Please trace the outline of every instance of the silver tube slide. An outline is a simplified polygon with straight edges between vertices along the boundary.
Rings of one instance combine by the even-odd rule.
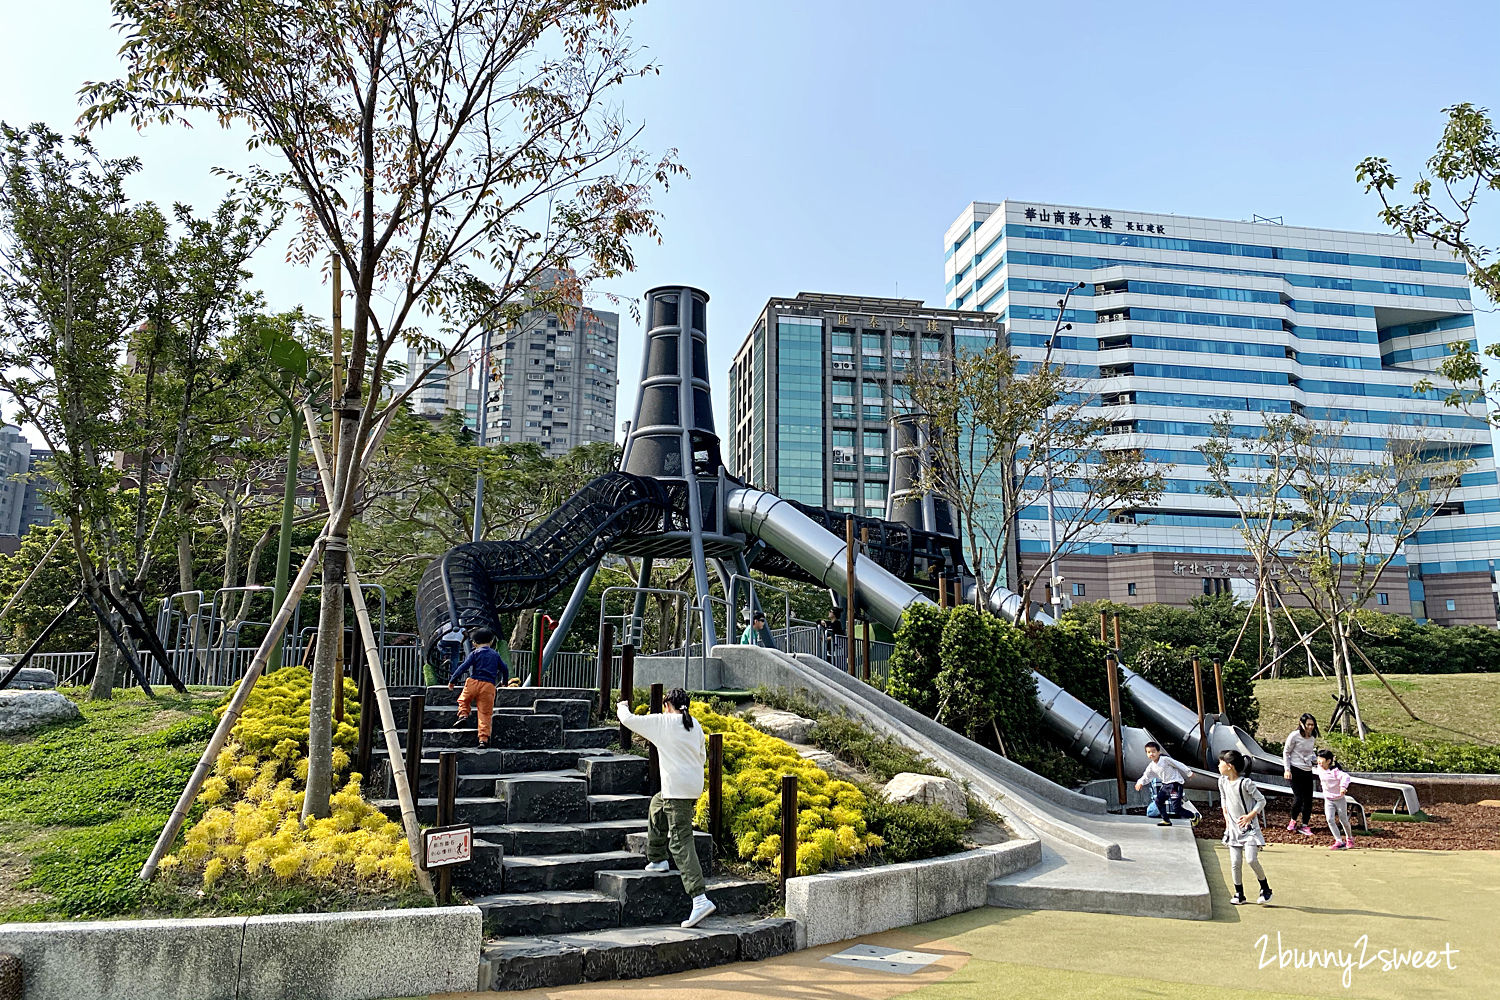
[[[846,597],[846,544],[784,500],[766,491],[743,488],[730,492],[726,500],[726,517],[731,527],[753,537],[759,537],[827,587]],[[1067,742],[1070,750],[1104,773],[1114,768],[1114,753],[1110,720],[1033,670],[1045,722]],[[915,603],[933,603],[905,582],[862,555],[856,560],[856,587],[861,604],[881,623],[895,630],[905,610]],[[1145,729],[1122,727],[1122,745],[1126,773],[1133,778],[1140,775],[1148,762],[1143,745],[1154,738]],[[1013,620],[1020,612],[1020,597],[1000,589],[991,601],[997,613]]]

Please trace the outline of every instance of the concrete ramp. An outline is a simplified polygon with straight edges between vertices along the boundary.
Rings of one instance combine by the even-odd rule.
[[[1183,824],[1164,829],[1143,818],[1109,815],[1102,800],[1065,789],[966,739],[816,657],[758,646],[715,646],[710,657],[694,661],[693,673],[705,689],[749,689],[761,685],[795,692],[826,709],[855,717],[872,729],[923,754],[949,774],[967,784],[971,793],[1003,817],[1019,837],[1036,839],[1041,845],[1040,863],[989,883],[988,898],[991,905],[1202,919],[1210,917],[1209,891],[1190,828]],[[681,684],[684,668],[681,658],[643,658],[636,660],[636,682]]]

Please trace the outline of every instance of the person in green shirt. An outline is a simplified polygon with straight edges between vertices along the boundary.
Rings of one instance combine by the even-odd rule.
[[[740,644],[762,646],[775,649],[776,645],[773,635],[767,626],[764,612],[757,611],[753,614],[751,623],[745,628],[740,638]]]

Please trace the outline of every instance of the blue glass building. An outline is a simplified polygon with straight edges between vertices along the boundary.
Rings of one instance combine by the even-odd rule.
[[[1114,425],[1118,444],[1174,466],[1159,505],[1129,523],[1107,524],[1062,563],[1065,593],[1076,599],[1182,603],[1195,593],[1242,590],[1255,577],[1229,504],[1201,492],[1209,477],[1196,447],[1207,439],[1211,415],[1229,411],[1246,430],[1258,429],[1264,413],[1295,413],[1346,429],[1346,447],[1376,453],[1397,428],[1425,427],[1460,448],[1474,463],[1437,516],[1417,535],[1382,581],[1378,608],[1447,623],[1495,624],[1500,604],[1495,595],[1494,561],[1500,542],[1500,495],[1484,411],[1445,408],[1440,391],[1421,396],[1412,386],[1432,374],[1455,340],[1474,342],[1474,310],[1464,266],[1447,251],[1383,234],[1346,232],[1020,201],[968,205],[945,233],[946,299],[950,308],[997,314],[1022,365],[1041,359],[1064,290],[1076,285],[1065,318],[1074,328],[1059,340],[1054,359],[1078,367]],[[1045,559],[1048,548],[1044,508],[1020,511],[1019,542],[1023,564]]]

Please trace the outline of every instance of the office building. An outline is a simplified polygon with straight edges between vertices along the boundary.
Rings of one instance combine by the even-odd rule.
[[[993,343],[1001,331],[991,316],[926,306],[919,300],[804,293],[792,298],[770,298],[745,339],[730,368],[730,429],[726,464],[730,471],[785,498],[882,517],[886,514],[890,477],[890,418],[906,404],[906,371],[920,359],[952,358],[955,348]]]
[[[479,424],[480,392],[476,370],[477,351],[472,356],[467,353],[445,360],[445,350],[409,347],[407,362],[407,386],[414,380],[419,382],[418,388],[408,399],[415,414],[438,420],[451,411],[462,412],[466,428],[477,433]]]
[[[560,456],[575,447],[592,442],[613,442],[615,438],[615,415],[618,366],[619,314],[578,305],[563,311],[529,310],[511,327],[490,332],[490,358],[500,377],[490,382],[487,442],[529,442],[541,444],[549,456]],[[550,289],[565,278],[563,274],[549,272],[542,285]]]
[[[1209,476],[1197,447],[1208,439],[1211,415],[1230,412],[1236,426],[1255,432],[1266,414],[1297,414],[1326,426],[1344,426],[1342,444],[1355,455],[1379,456],[1392,434],[1421,434],[1459,445],[1474,463],[1437,516],[1411,540],[1381,582],[1377,609],[1445,623],[1495,623],[1494,561],[1500,540],[1500,511],[1489,431],[1481,405],[1463,411],[1444,406],[1441,391],[1420,395],[1412,387],[1432,374],[1454,340],[1475,341],[1473,309],[1465,268],[1448,251],[1393,236],[1020,201],[967,206],[945,233],[947,304],[1000,319],[1014,353],[1033,364],[1043,355],[1064,292],[1075,285],[1065,318],[1074,328],[1059,340],[1054,360],[1076,366],[1114,426],[1111,447],[1139,449],[1151,460],[1172,464],[1166,491],[1153,509],[1126,513],[1062,559],[1063,593],[1076,599],[1184,603],[1194,594],[1251,588],[1255,574],[1229,503],[1203,494]],[[1048,547],[1044,507],[1019,512],[1022,563],[1046,559]]]

